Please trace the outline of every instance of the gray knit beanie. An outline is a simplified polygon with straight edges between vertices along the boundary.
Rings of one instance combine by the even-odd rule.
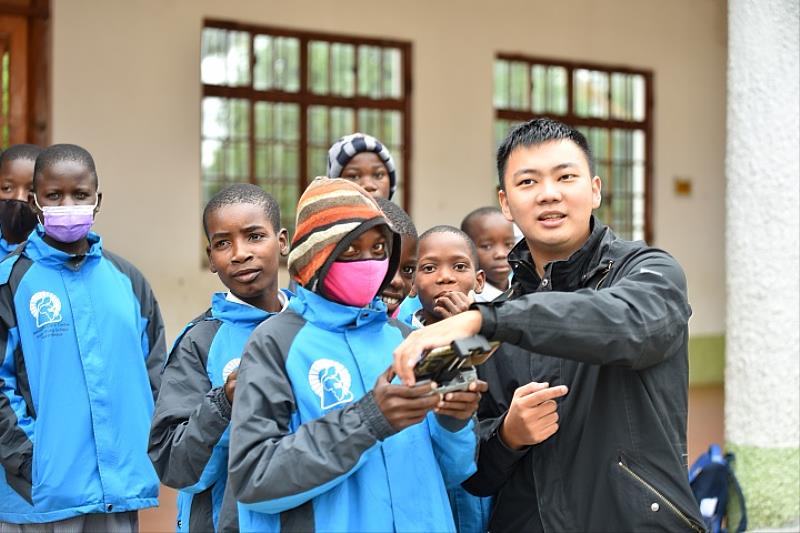
[[[341,138],[332,145],[328,152],[327,171],[328,178],[340,178],[343,169],[356,154],[364,152],[372,152],[377,154],[388,170],[390,183],[389,199],[393,196],[397,186],[396,167],[392,156],[388,149],[377,139],[367,134],[361,133],[354,133]]]

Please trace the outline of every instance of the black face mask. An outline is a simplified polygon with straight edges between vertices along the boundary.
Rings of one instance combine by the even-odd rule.
[[[37,218],[27,202],[14,199],[5,199],[0,201],[0,229],[4,238],[11,243],[16,243],[24,241],[36,226],[38,222]]]

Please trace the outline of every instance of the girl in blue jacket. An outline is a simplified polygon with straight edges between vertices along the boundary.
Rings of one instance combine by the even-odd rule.
[[[385,305],[376,296],[392,277],[399,261],[399,239],[368,192],[348,180],[317,178],[302,195],[297,210],[297,224],[288,267],[299,288],[287,311],[258,326],[245,347],[234,400],[230,445],[229,483],[239,503],[240,528],[244,531],[454,531],[454,524],[446,490],[475,472],[475,429],[471,418],[486,383],[476,384],[472,392],[449,393],[447,402],[435,392],[435,384],[411,388],[391,383],[393,376],[388,370],[393,349],[410,330],[387,316]]]

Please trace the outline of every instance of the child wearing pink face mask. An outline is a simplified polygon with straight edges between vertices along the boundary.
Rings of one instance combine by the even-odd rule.
[[[377,297],[399,265],[400,239],[368,192],[349,180],[317,178],[304,193],[298,204],[296,231],[288,261],[289,272],[298,285],[297,295],[286,311],[257,327],[244,349],[235,396],[231,430],[229,473],[230,485],[239,504],[240,528],[247,531],[278,531],[292,523],[292,529],[330,531],[455,531],[446,489],[457,485],[474,471],[475,439],[472,417],[486,383],[476,383],[472,391],[454,394],[445,402],[431,384],[409,387],[391,383],[393,375],[388,369],[392,352],[410,329],[387,316],[385,304]]]

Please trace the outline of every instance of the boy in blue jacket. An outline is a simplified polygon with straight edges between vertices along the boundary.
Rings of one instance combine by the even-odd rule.
[[[224,498],[227,479],[229,425],[238,367],[243,347],[255,326],[287,307],[289,294],[278,290],[279,258],[288,252],[287,231],[281,227],[279,206],[273,197],[255,185],[237,184],[222,190],[210,200],[203,213],[203,223],[208,242],[207,251],[211,271],[217,274],[228,291],[214,294],[210,309],[189,324],[175,342],[162,377],[162,385],[151,430],[149,454],[163,484],[179,489],[177,531],[237,531],[236,502]]]
[[[36,159],[43,149],[39,146],[30,144],[17,144],[9,147],[0,154],[0,258],[4,257],[13,251],[20,243],[24,241],[35,227],[37,223],[36,217],[28,202],[28,197],[32,187],[34,164]]]
[[[103,248],[101,238],[90,230],[101,201],[94,161],[85,148],[64,144],[47,147],[35,161],[31,204],[41,223],[23,244],[0,263],[0,466],[0,529],[40,531],[44,522],[51,531],[79,530],[138,531],[138,509],[157,505],[158,479],[147,456],[146,440],[165,355],[164,331],[158,305],[147,281],[130,263]]]
[[[392,351],[410,329],[387,316],[385,304],[377,297],[399,265],[399,239],[368,192],[349,180],[317,178],[303,194],[298,205],[296,230],[288,263],[290,273],[299,285],[287,311],[258,326],[245,347],[234,403],[230,447],[229,480],[240,507],[239,521],[242,531],[454,531],[454,525],[446,490],[473,473],[476,441],[472,418],[485,383],[476,383],[471,391],[455,393],[445,402],[431,384],[411,388],[391,383],[393,376],[388,369]]]

